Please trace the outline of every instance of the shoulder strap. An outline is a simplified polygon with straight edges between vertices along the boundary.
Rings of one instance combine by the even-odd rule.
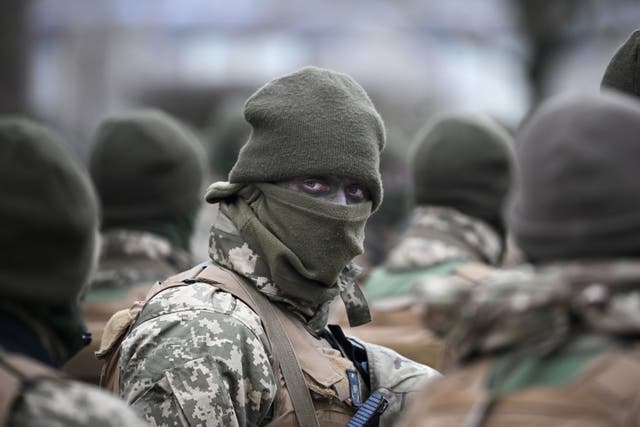
[[[38,379],[51,378],[64,378],[62,374],[39,363],[22,356],[5,354],[4,352],[0,352],[0,426],[4,426],[8,423],[13,405],[23,392],[25,385]]]
[[[252,286],[246,284],[235,274],[219,267],[211,265],[200,273],[199,277],[194,277],[193,281],[209,283],[231,293],[241,299],[255,311],[262,320],[265,329],[271,343],[276,362],[283,374],[299,425],[305,427],[320,426],[316,415],[314,405],[310,393],[303,376],[302,371],[291,342],[272,304],[258,291]]]

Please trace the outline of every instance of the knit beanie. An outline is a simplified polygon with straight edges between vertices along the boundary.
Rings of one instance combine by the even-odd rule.
[[[379,169],[379,157],[385,143],[385,129],[381,118],[364,89],[348,75],[315,67],[307,67],[269,82],[252,95],[245,104],[245,118],[253,128],[248,141],[241,150],[237,161],[229,175],[229,182],[236,183],[275,182],[303,176],[322,176],[333,175],[351,178],[365,185],[371,194],[374,211],[382,201],[382,187]]]
[[[414,188],[413,193],[415,205],[436,205],[453,208],[469,216],[483,220],[504,236],[504,223],[502,215],[502,207],[511,183],[513,159],[512,139],[507,131],[486,115],[451,115],[437,117],[419,132],[412,148],[410,162]]]
[[[25,119],[6,116],[0,119],[0,215],[0,293],[4,299],[53,305],[64,305],[75,302],[82,287],[86,281],[94,260],[98,219],[96,198],[86,173],[71,157],[54,134],[42,126]]]
[[[640,96],[640,60],[639,56],[640,52],[640,30],[635,30],[621,47],[620,46],[610,61],[605,71],[602,81],[601,86],[605,88],[615,89],[636,96]]]
[[[170,221],[175,217],[193,215],[200,203],[204,168],[204,155],[194,135],[176,120],[163,112],[152,110],[141,110],[108,118],[99,125],[91,151],[89,169],[101,202],[104,227],[114,224],[138,223],[150,220],[163,220]]]
[[[540,262],[568,259],[638,256],[640,252],[640,180],[638,176],[638,160],[640,156],[640,104],[635,99],[609,90],[598,95],[559,97],[544,103],[522,128],[516,138],[520,172],[508,210],[508,224],[518,245],[531,261]]]

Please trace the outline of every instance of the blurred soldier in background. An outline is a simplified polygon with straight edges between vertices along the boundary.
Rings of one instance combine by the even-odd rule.
[[[372,311],[372,322],[362,327],[354,329],[349,332],[365,340],[389,347],[414,360],[437,367],[441,356],[442,343],[423,327],[420,313],[421,306],[416,303],[413,292],[418,282],[428,279],[441,282],[444,287],[450,282],[476,282],[501,262],[505,247],[505,230],[501,209],[510,184],[512,164],[512,140],[506,131],[487,116],[458,115],[437,117],[418,134],[410,158],[413,183],[413,200],[415,205],[409,228],[399,243],[391,252],[383,265],[373,270],[363,289]]]
[[[5,117],[0,119],[0,221],[1,225],[0,290],[2,297],[0,308],[0,425],[19,426],[136,426],[142,424],[123,403],[96,389],[67,380],[56,369],[86,344],[90,337],[86,331],[78,303],[78,297],[96,258],[97,216],[97,202],[86,173],[71,158],[51,131],[24,119]]]
[[[522,128],[517,137],[519,174],[508,212],[508,224],[520,248],[536,268],[495,273],[481,286],[462,285],[445,289],[428,284],[420,290],[427,303],[427,324],[448,333],[447,337],[456,354],[459,368],[446,377],[428,384],[407,414],[405,426],[477,426],[532,425],[633,426],[640,420],[640,356],[637,345],[640,334],[640,261],[640,184],[637,161],[640,156],[640,103],[627,96],[605,91],[602,95],[557,98],[543,105]]]
[[[229,176],[231,182],[212,183],[207,193],[207,201],[221,204],[211,232],[210,249],[211,261],[167,280],[150,293],[145,306],[113,317],[106,331],[112,336],[129,331],[121,346],[122,358],[110,357],[108,365],[121,374],[119,388],[124,399],[149,421],[158,424],[274,425],[345,426],[362,404],[375,415],[389,403],[381,423],[388,426],[397,418],[407,399],[434,371],[381,347],[345,338],[339,329],[327,329],[328,307],[340,294],[353,324],[369,321],[368,307],[354,280],[359,270],[350,261],[362,251],[366,220],[382,201],[379,155],[386,141],[383,122],[365,91],[349,76],[320,68],[308,67],[269,82],[247,100],[244,116],[254,129]],[[130,316],[137,316],[129,328]]]
[[[92,345],[76,356],[67,367],[67,372],[83,380],[99,383],[100,364],[92,353],[98,349],[104,325],[114,312],[131,306],[134,301],[142,299],[153,283],[194,265],[190,253],[190,240],[199,206],[204,172],[198,141],[185,127],[167,114],[152,110],[143,110],[108,118],[99,126],[91,153],[89,170],[100,199],[102,211],[102,247],[98,270],[91,279],[89,291],[84,300],[82,309],[94,338]]]

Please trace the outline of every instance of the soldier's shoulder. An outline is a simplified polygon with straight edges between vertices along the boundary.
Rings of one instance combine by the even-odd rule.
[[[47,379],[38,381],[30,385],[22,395],[11,416],[10,425],[21,426],[64,426],[68,427],[81,426],[103,427],[120,426],[141,426],[145,425],[124,402],[94,387],[73,381],[56,379]]]
[[[257,314],[246,304],[242,300],[231,294],[222,290],[214,285],[203,283],[195,283],[171,288],[159,293],[149,300],[141,312],[136,324],[159,322],[168,317],[179,317],[186,320],[191,319],[202,319],[203,314],[209,313],[218,318],[229,318],[224,324],[225,329],[236,327],[245,327],[258,336],[266,335],[261,322]],[[208,328],[203,322],[199,321],[200,326],[195,325],[194,327]]]

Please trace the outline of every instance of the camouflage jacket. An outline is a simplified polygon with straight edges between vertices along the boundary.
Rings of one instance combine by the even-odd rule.
[[[411,295],[412,290],[420,278],[431,275],[435,276],[446,275],[461,263],[477,262],[493,265],[499,264],[503,249],[502,240],[492,228],[482,221],[463,214],[454,209],[439,207],[418,207],[414,209],[409,228],[398,244],[391,252],[382,266],[373,270],[364,287],[364,292],[370,303],[381,298]]]
[[[239,299],[209,284],[195,283],[163,291],[147,302],[122,345],[120,390],[123,398],[148,421],[157,425],[209,425],[244,426],[267,425],[273,413],[281,374],[275,373],[271,365],[272,355],[267,335],[257,314]],[[386,412],[387,426],[395,420],[404,406],[408,394],[416,391],[425,379],[436,374],[432,369],[405,359],[389,350],[366,346],[372,369],[372,386],[389,389],[391,408]],[[215,237],[220,227],[224,227],[224,235],[236,235],[228,219],[222,225],[218,222],[212,231],[212,257],[221,264],[231,268],[256,284],[269,284],[267,293],[258,287],[268,298],[287,308],[302,324],[310,307],[300,307],[293,311],[295,302],[277,293],[269,279],[255,274],[261,268],[258,256],[244,243],[225,248],[226,242]],[[334,349],[326,348],[326,354],[336,354]]]
[[[122,401],[96,388],[83,384],[60,378],[45,378],[28,382],[16,401],[10,413],[7,425],[18,427],[26,426],[59,427],[91,426],[98,427],[126,426],[137,427],[146,425]],[[0,348],[0,355],[3,359],[3,367],[7,364],[11,364],[10,359],[4,359],[6,355]],[[7,384],[2,384],[3,392],[7,392]]]

